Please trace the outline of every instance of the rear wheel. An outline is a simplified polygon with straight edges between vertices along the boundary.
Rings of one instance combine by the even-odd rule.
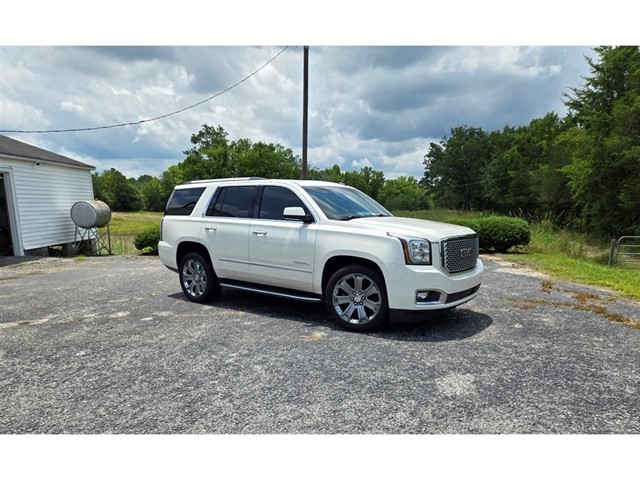
[[[180,264],[179,271],[180,283],[183,291],[188,300],[198,303],[205,303],[213,300],[220,294],[221,288],[217,278],[208,260],[198,253],[193,252],[185,255]]]
[[[378,273],[367,267],[359,265],[350,265],[339,270],[330,278],[325,291],[325,302],[330,315],[338,324],[344,328],[355,331],[370,331],[384,324],[388,317],[388,303],[384,281]]]

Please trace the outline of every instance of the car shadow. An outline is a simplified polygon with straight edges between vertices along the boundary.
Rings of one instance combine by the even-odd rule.
[[[371,334],[387,338],[392,338],[402,341],[427,342],[439,342],[460,340],[477,335],[491,326],[493,319],[488,315],[474,311],[468,308],[457,308],[446,312],[431,315],[416,323],[392,323],[379,332],[375,332]]]
[[[357,335],[364,335],[401,341],[426,342],[439,342],[459,340],[472,337],[487,329],[494,322],[491,316],[465,308],[458,308],[447,312],[431,314],[423,320],[410,323],[391,323],[374,332],[362,333],[353,333]],[[331,320],[325,308],[324,304],[300,302],[267,295],[251,294],[237,290],[231,290],[225,289],[217,300],[209,305],[231,310],[304,323],[310,327],[322,327],[341,332],[345,331]],[[179,292],[168,296],[175,299],[182,299],[187,302],[183,294]]]

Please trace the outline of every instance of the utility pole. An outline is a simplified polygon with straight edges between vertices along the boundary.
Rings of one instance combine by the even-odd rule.
[[[309,48],[308,46],[304,46],[303,77],[303,129],[302,136],[303,134],[302,143],[302,180],[307,180],[308,176],[307,149],[308,143],[308,70]]]

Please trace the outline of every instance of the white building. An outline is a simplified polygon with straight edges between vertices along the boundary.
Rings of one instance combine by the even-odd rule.
[[[74,203],[94,199],[92,180],[92,166],[16,140],[0,134],[0,255],[14,255],[18,256],[42,253],[50,246],[67,246],[75,241],[75,225],[71,219],[70,210]]]

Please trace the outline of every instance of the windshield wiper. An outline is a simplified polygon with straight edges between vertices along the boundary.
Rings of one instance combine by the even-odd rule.
[[[361,214],[358,215],[354,214],[350,214],[352,215],[346,215],[338,219],[342,221],[347,221],[355,219],[365,218],[382,217],[386,217],[390,215],[382,214],[369,214],[365,215]]]

